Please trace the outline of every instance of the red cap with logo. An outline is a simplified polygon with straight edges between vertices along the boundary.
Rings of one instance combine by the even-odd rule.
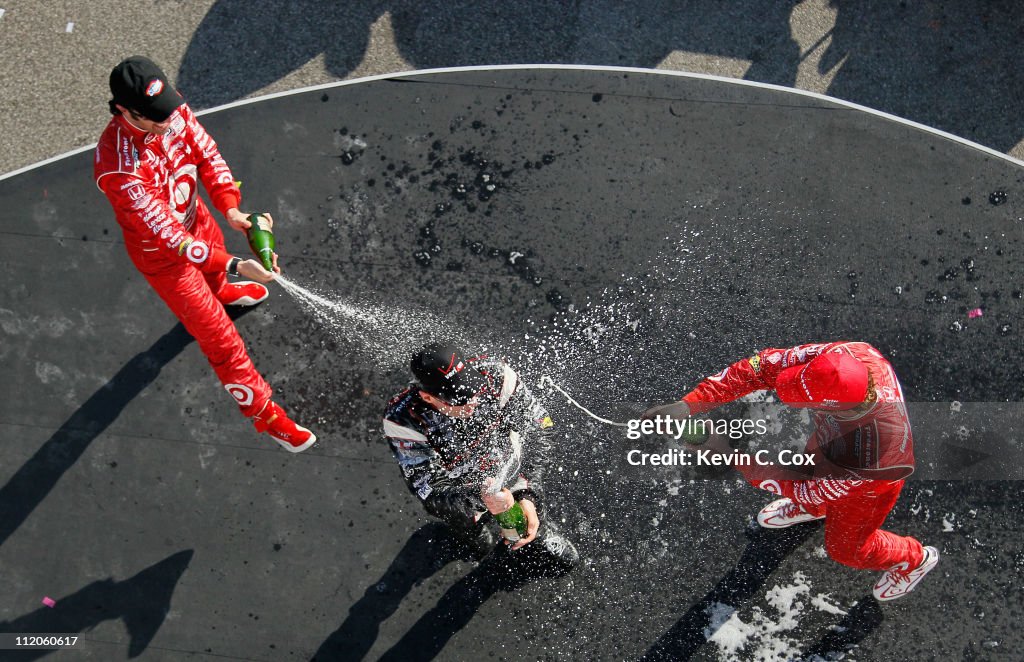
[[[808,407],[837,410],[850,409],[863,403],[867,394],[868,382],[868,369],[862,362],[844,352],[829,352],[815,358],[806,364],[793,366],[780,372],[776,382],[775,389],[781,401],[793,407]]]

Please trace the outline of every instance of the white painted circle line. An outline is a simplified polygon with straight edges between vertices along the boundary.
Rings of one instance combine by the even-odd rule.
[[[1015,165],[1024,167],[1024,161],[967,139],[920,123],[852,102],[805,90],[772,84],[707,74],[667,70],[599,65],[543,64],[510,64],[506,65],[479,65],[428,69],[389,73],[331,82],[284,91],[236,101],[196,112],[200,116],[276,98],[388,79],[449,73],[524,70],[542,70],[593,71],[663,75],[706,80],[795,94],[863,112],[944,138],[1004,160]],[[0,181],[94,148],[96,143],[87,145],[18,169],[0,176]]]

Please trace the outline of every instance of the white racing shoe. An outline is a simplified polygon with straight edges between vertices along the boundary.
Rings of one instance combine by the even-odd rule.
[[[826,515],[814,515],[805,511],[800,505],[787,498],[782,498],[772,502],[761,509],[757,515],[757,522],[761,527],[774,529],[787,527],[806,522],[824,519]]]
[[[540,541],[546,551],[560,563],[567,567],[575,566],[579,560],[579,552],[573,543],[559,533],[551,532],[547,532]]]
[[[933,569],[939,560],[939,552],[935,547],[927,546],[923,548],[923,559],[920,565],[912,569],[908,569],[908,563],[904,562],[896,565],[885,572],[873,588],[873,595],[877,601],[888,601],[902,597],[913,590],[929,571]]]

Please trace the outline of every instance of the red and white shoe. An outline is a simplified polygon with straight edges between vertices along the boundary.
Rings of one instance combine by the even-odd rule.
[[[798,504],[788,498],[782,498],[772,502],[761,509],[757,515],[757,521],[760,526],[766,528],[784,528],[801,523],[824,519],[826,515],[815,515],[807,512]]]
[[[253,417],[253,422],[258,432],[265,432],[275,439],[281,446],[290,452],[297,453],[304,451],[316,443],[317,438],[311,431],[297,424],[291,420],[280,406],[270,400],[260,413]]]
[[[885,572],[873,588],[873,594],[877,601],[887,601],[899,598],[914,590],[923,577],[938,563],[939,553],[937,549],[927,545],[923,550],[923,559],[920,565],[913,569],[909,569],[909,564],[905,562],[896,565]]]
[[[215,296],[225,306],[251,306],[261,302],[268,298],[269,294],[268,288],[261,284],[251,281],[243,281],[234,283],[226,283]]]

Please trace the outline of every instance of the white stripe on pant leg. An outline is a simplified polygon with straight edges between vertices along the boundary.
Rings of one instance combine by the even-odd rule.
[[[254,400],[254,393],[252,389],[244,385],[238,384],[227,384],[223,386],[228,392],[237,402],[241,406],[248,406],[252,404]]]

